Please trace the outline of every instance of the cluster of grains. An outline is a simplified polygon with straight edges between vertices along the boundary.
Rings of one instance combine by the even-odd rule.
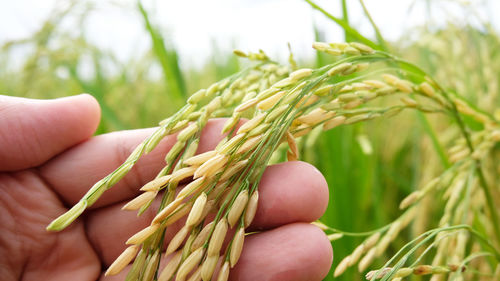
[[[426,275],[433,275],[440,274],[440,275],[457,272],[466,272],[466,266],[461,266],[454,264],[448,264],[450,265],[442,266],[421,265],[414,267],[406,267],[397,269],[394,273],[391,280],[395,281],[399,281],[408,276],[413,275],[419,276]],[[368,272],[365,276],[367,280],[380,279],[384,278],[388,274],[394,270],[391,268],[385,268],[381,271],[372,271]]]
[[[358,43],[329,44],[313,43],[315,49],[339,57],[334,63],[317,69],[299,69],[289,73],[289,68],[271,62],[264,53],[244,53],[236,50],[237,55],[257,61],[256,65],[193,94],[179,112],[161,122],[159,129],[137,147],[119,168],[94,185],[74,207],[49,225],[48,230],[62,230],[73,221],[108,189],[126,175],[141,156],[152,151],[160,141],[168,135],[176,138],[175,144],[165,156],[165,166],[154,179],[140,188],[141,194],[126,204],[122,209],[137,211],[141,214],[150,207],[158,195],[162,195],[160,207],[150,225],[135,234],[125,243],[129,245],[108,269],[106,275],[116,275],[134,260],[126,280],[205,280],[227,281],[230,269],[235,266],[242,252],[247,228],[255,216],[259,198],[258,185],[265,166],[281,143],[289,147],[286,154],[289,161],[300,158],[297,140],[319,126],[326,130],[383,116],[392,116],[407,108],[429,113],[446,112],[456,110],[475,116],[482,116],[465,105],[452,102],[442,94],[438,85],[422,74],[417,80],[369,69],[372,64],[384,62],[394,66],[395,58]],[[367,239],[339,264],[335,272],[336,277],[358,262],[359,271],[364,271],[376,258],[382,255],[393,240],[415,217],[415,208],[411,207],[399,218]],[[466,153],[457,148],[456,166],[447,173],[450,179],[441,179],[405,199],[401,207],[408,207],[437,188],[444,180],[454,180],[453,186],[464,185],[463,171],[475,164],[465,159],[479,159],[499,140],[498,131],[489,125],[490,130],[476,137],[480,149]],[[197,154],[201,132],[211,117],[228,117],[221,133],[226,135],[213,150]],[[183,225],[172,238],[163,253],[162,248],[166,229],[173,224],[183,221]],[[366,103],[383,98],[396,99],[396,103],[382,107],[370,107]],[[459,204],[450,199],[446,211],[455,218]],[[456,199],[464,188],[450,187],[448,197]],[[467,192],[473,196],[483,196],[475,189],[469,188]],[[332,240],[339,239],[344,235],[338,233],[328,236]],[[168,258],[166,265],[160,269],[160,259]],[[245,124],[240,124],[241,118],[249,118]],[[491,141],[486,145],[482,145],[486,139]],[[462,244],[468,238],[460,238]],[[177,187],[184,187],[177,193]]]

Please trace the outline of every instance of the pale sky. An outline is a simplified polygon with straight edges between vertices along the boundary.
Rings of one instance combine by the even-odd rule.
[[[325,33],[327,41],[342,41],[343,37],[341,30],[319,13],[312,10],[308,4],[301,0],[171,0],[159,1],[143,0],[144,5],[150,13],[155,23],[159,24],[170,42],[178,49],[182,63],[189,65],[200,65],[211,52],[214,41],[220,52],[230,53],[234,48],[256,51],[261,48],[274,57],[285,59],[288,54],[287,43],[291,43],[294,52],[300,57],[308,57],[314,54],[310,47],[314,39],[312,25],[317,24]],[[62,22],[61,27],[68,30],[83,28],[89,40],[101,48],[113,52],[121,59],[125,60],[143,52],[150,46],[150,40],[145,31],[142,20],[135,6],[136,0],[123,0],[121,1],[79,1],[79,6],[83,3],[93,3],[96,8],[89,15],[82,26],[76,23],[76,15]],[[50,14],[53,9],[64,7],[68,1],[48,0],[0,0],[0,45],[8,40],[23,38],[33,33]],[[426,7],[427,0],[365,0],[366,5],[386,38],[393,40],[398,38],[411,27],[423,24],[430,19]],[[433,0],[433,14],[432,19],[436,25],[442,25],[451,15],[460,21],[466,16],[453,6],[448,4],[450,0]],[[372,29],[365,18],[357,0],[348,0],[351,24],[359,28],[362,34],[372,35]],[[500,11],[500,1],[467,1],[474,3],[487,2],[488,8],[479,12],[480,18],[496,19],[495,26],[500,27],[499,21],[487,12]],[[336,16],[341,16],[340,0],[316,0],[318,4]]]

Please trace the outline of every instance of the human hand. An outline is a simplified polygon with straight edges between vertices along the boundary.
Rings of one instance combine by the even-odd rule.
[[[51,221],[80,199],[90,186],[120,165],[140,142],[152,133],[152,129],[124,131],[92,137],[100,118],[100,111],[97,103],[90,95],[80,95],[74,97],[45,101],[0,96],[0,197],[0,212],[3,220],[0,226],[0,275],[4,281],[17,280],[123,280],[126,272],[116,276],[104,277],[103,272],[125,248],[125,241],[132,235],[149,224],[155,213],[155,205],[138,218],[135,213],[120,211],[124,203],[138,195],[140,187],[151,179],[159,172],[165,153],[175,143],[175,138],[165,138],[153,152],[143,157],[131,171],[114,187],[105,193],[83,216],[62,232],[54,233],[46,232],[45,228]],[[328,272],[332,259],[332,251],[328,239],[319,229],[308,223],[320,217],[326,209],[328,198],[328,189],[323,176],[311,165],[301,162],[288,162],[268,167],[259,186],[259,208],[250,229],[263,232],[246,237],[243,253],[237,266],[231,271],[230,280],[321,280]],[[213,148],[221,138],[222,120],[210,120],[203,132],[198,151],[202,152]],[[167,228],[167,239],[172,237],[183,224],[179,223]]]

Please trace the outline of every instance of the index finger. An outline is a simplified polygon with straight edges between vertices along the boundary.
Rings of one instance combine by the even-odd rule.
[[[40,168],[40,174],[44,179],[62,198],[68,204],[76,204],[93,184],[107,175],[122,164],[136,147],[145,139],[154,132],[154,128],[137,130],[121,131],[97,136],[72,148],[48,162]],[[142,157],[124,178],[117,183],[114,187],[107,191],[103,195],[92,207],[98,207],[111,204],[135,197],[139,194],[139,187],[152,180],[165,165],[164,157],[176,141],[176,136],[166,136],[152,152]],[[197,153],[201,153],[213,149],[224,136],[221,132],[225,119],[215,119],[209,121],[202,132]]]

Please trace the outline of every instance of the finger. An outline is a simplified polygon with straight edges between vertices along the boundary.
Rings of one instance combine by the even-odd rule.
[[[327,183],[323,175],[313,166],[305,162],[297,161],[292,161],[271,166],[267,168],[262,177],[259,187],[259,199],[257,213],[249,229],[267,229],[286,224],[297,222],[311,222],[320,218],[327,208],[329,197],[329,192]]]
[[[268,231],[248,236],[245,239],[243,251],[239,260],[235,268],[231,270],[229,280],[248,281],[260,280],[264,281],[271,280],[304,281],[317,281],[322,280],[328,274],[333,258],[333,253],[331,245],[329,241],[321,230],[313,225],[301,223],[297,223],[287,225]],[[101,280],[106,281],[124,280],[124,279],[131,267],[130,265],[122,272],[116,276],[112,276],[102,277]],[[165,261],[161,261],[160,269],[164,267]]]
[[[37,166],[72,146],[90,137],[97,127],[100,117],[100,110],[98,104],[92,96],[85,94],[76,96],[51,100],[37,100],[4,96],[0,96],[0,160],[0,170],[7,171],[18,170]]]
[[[296,161],[274,165],[267,168],[259,185],[259,206],[251,229],[266,229],[294,222],[310,222],[319,218],[324,212],[328,203],[328,189],[324,177],[310,164]],[[105,264],[110,264],[125,248],[125,241],[135,233],[148,226],[156,214],[159,203],[159,200],[146,211],[139,219],[134,212],[125,212],[121,210],[124,202],[107,207],[98,209],[88,215],[87,223],[88,237],[101,256]],[[182,226],[183,220],[167,229],[165,241],[169,241]]]
[[[301,223],[297,223],[287,225],[268,231],[246,237],[242,254],[237,265],[230,273],[230,280],[246,281],[257,280],[318,281],[323,279],[329,271],[333,257],[333,254],[330,242],[321,230],[313,225]]]
[[[106,134],[95,137],[71,149],[40,168],[41,175],[68,204],[74,204],[81,198],[94,183],[103,178],[124,162],[137,145],[153,133],[155,129],[145,129],[124,131]],[[176,136],[166,136],[152,152],[142,157],[125,177],[112,188],[103,194],[93,207],[97,207],[129,199],[139,194],[139,188],[154,178],[157,173],[165,166],[164,158],[167,152],[174,144],[176,140]],[[220,134],[225,120],[217,119],[208,122],[202,133],[198,150],[199,153],[213,149],[224,136]]]

